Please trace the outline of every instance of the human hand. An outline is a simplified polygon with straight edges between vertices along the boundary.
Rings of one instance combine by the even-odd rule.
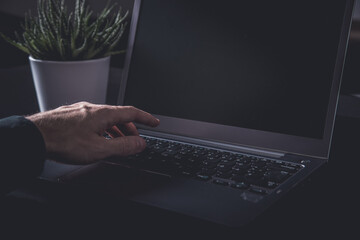
[[[125,156],[135,154],[144,150],[146,146],[146,142],[140,136],[133,122],[155,127],[159,124],[159,120],[148,113],[130,106],[121,106],[99,105],[83,102],[71,105],[63,106],[53,110],[25,117],[36,125],[42,134],[44,139],[48,156],[49,157],[59,161],[75,164],[88,164],[107,157],[114,156]],[[114,138],[110,139],[106,139],[102,136],[106,131]]]

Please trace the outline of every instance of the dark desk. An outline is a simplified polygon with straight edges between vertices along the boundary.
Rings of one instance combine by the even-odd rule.
[[[338,117],[331,158],[328,164],[318,171],[308,181],[296,188],[248,226],[240,229],[231,229],[165,211],[118,200],[103,194],[99,195],[93,190],[42,181],[34,181],[18,191],[11,198],[11,214],[13,226],[21,226],[37,233],[47,230],[51,233],[55,232],[67,235],[74,232],[78,234],[107,234],[120,237],[125,234],[149,234],[162,235],[175,232],[177,236],[184,236],[194,235],[198,237],[227,236],[242,236],[247,238],[253,236],[256,240],[267,236],[263,233],[268,233],[271,238],[290,239],[304,238],[315,239],[315,235],[321,239],[332,236],[339,238],[346,239],[357,234],[358,216],[358,188],[359,146],[360,120],[346,117]],[[69,166],[63,166],[48,162],[45,174],[54,176],[62,171],[71,170]]]
[[[12,194],[4,205],[7,211],[6,219],[8,224],[2,226],[14,234],[23,233],[40,235],[47,234],[84,237],[97,235],[103,239],[106,235],[120,237],[129,234],[139,236],[145,234],[149,236],[169,233],[177,236],[202,238],[220,236],[224,239],[231,236],[260,239],[268,236],[272,239],[279,238],[283,239],[306,238],[310,239],[332,237],[346,239],[357,235],[357,228],[359,221],[357,217],[359,212],[358,181],[360,163],[360,99],[349,96],[341,96],[330,160],[328,164],[318,171],[307,181],[291,192],[248,226],[240,229],[231,229],[177,214],[136,204],[118,200],[104,194],[100,195],[91,189],[87,189],[53,183],[42,180],[35,180]],[[35,103],[29,100],[36,101],[29,82],[27,88],[20,91],[30,104],[24,104],[20,101],[15,101],[10,105],[0,107],[14,112],[11,114],[25,114],[37,111]],[[78,167],[47,161],[42,177],[52,179]]]

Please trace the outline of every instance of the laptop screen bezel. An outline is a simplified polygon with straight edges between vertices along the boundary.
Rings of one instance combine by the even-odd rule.
[[[165,116],[155,115],[161,120],[161,124],[155,129],[151,129],[143,126],[137,126],[140,128],[168,134],[177,135],[193,138],[218,142],[229,144],[279,152],[310,156],[320,158],[327,159],[329,155],[331,141],[340,89],[341,78],[342,78],[345,59],[350,34],[351,24],[354,6],[354,0],[347,0],[343,21],[336,62],[333,77],[329,101],[325,123],[323,138],[317,139],[264,131],[223,125],[211,123],[177,118]],[[130,27],[128,46],[120,86],[118,101],[118,105],[123,105],[126,92],[126,85],[128,77],[132,54],[136,37],[137,25],[140,13],[141,4],[141,0],[135,0]]]

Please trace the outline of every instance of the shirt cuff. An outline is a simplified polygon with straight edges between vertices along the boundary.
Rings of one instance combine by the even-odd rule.
[[[43,137],[40,131],[34,123],[22,116],[13,116],[0,120],[0,138],[1,148],[5,155],[2,162],[3,167],[0,178],[11,183],[23,183],[23,182],[34,178],[41,175],[46,157],[46,149]]]

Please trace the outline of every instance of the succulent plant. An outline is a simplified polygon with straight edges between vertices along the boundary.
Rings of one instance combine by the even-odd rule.
[[[127,24],[126,20],[128,13],[123,14],[120,6],[116,12],[116,4],[112,4],[108,3],[102,11],[95,17],[85,0],[76,0],[75,4],[75,8],[73,12],[69,12],[66,6],[64,0],[38,0],[37,12],[37,16],[32,16],[31,12],[25,15],[25,21],[22,26],[23,33],[20,35],[15,31],[15,41],[1,33],[0,35],[8,42],[36,59],[44,60],[65,61],[86,60],[100,58],[125,52],[119,49],[119,42],[125,30]]]

